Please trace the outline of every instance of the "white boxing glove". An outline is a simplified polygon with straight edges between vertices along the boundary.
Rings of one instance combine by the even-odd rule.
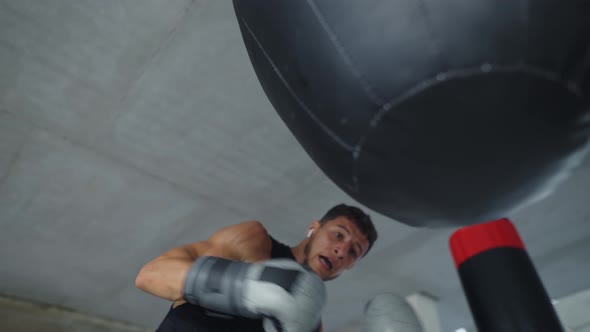
[[[422,327],[414,311],[404,298],[393,294],[386,293],[375,296],[367,303],[364,310],[363,325],[363,332],[422,332]]]
[[[214,257],[202,257],[197,260],[189,272],[185,283],[184,296],[188,302],[225,313],[252,318],[263,318],[264,329],[268,332],[312,332],[319,326],[321,313],[326,301],[326,292],[324,283],[315,273],[306,269],[295,261],[287,259],[277,259],[254,263],[249,263]]]
[[[326,301],[326,292],[324,283],[315,273],[307,270],[297,263],[291,260],[273,260],[264,265],[283,269],[296,270],[301,272],[289,291],[280,287],[274,286],[272,291],[273,295],[267,299],[256,296],[257,301],[262,300],[265,304],[257,308],[256,310],[263,313],[265,317],[263,325],[266,332],[313,332],[317,331],[321,322],[321,313]],[[258,287],[254,285],[248,290],[256,292]],[[265,291],[270,290],[265,287]],[[272,301],[271,305],[267,304]]]

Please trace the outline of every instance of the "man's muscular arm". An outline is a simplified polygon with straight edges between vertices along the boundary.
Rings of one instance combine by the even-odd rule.
[[[139,289],[159,297],[173,301],[183,301],[183,288],[188,272],[195,261],[199,258],[205,256],[212,256],[248,262],[253,262],[270,259],[271,240],[263,225],[255,220],[226,227],[218,231],[206,240],[177,247],[166,252],[145,265],[140,271],[136,279],[136,285]]]

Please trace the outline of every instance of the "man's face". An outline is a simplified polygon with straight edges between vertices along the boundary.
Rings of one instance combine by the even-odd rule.
[[[361,232],[354,223],[345,217],[339,217],[328,221],[320,226],[319,222],[315,222],[309,227],[314,230],[304,250],[304,264],[309,267],[324,280],[330,280],[336,278],[344,271],[351,268],[355,262],[361,258],[366,252],[369,246],[368,239]]]

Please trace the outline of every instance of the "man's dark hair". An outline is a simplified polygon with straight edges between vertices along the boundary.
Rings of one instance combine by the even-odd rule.
[[[364,257],[370,250],[377,239],[378,235],[374,225],[369,215],[362,211],[360,208],[344,204],[340,204],[331,208],[319,221],[322,226],[329,221],[341,217],[345,217],[351,221],[356,225],[363,235],[367,237],[369,244],[367,251],[363,256]]]

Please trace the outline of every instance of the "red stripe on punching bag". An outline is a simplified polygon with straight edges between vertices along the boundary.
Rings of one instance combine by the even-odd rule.
[[[457,268],[468,259],[485,251],[502,247],[510,247],[524,249],[524,245],[517,231],[512,223],[507,219],[499,219],[501,220],[492,221],[462,228],[454,232],[450,239],[450,246],[455,265]]]
[[[515,227],[507,218],[466,227],[454,232],[450,240],[450,246],[460,280],[475,323],[479,332],[562,332],[563,328],[548,295]]]

